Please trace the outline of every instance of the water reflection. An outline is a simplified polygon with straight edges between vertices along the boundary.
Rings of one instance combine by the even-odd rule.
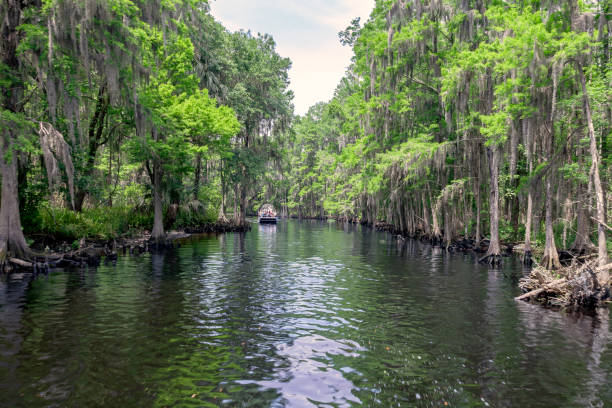
[[[0,281],[0,323],[0,369],[0,373],[2,373],[0,384],[0,396],[5,396],[13,400],[19,398],[13,385],[17,382],[17,372],[19,365],[19,361],[16,357],[20,353],[24,338],[22,321],[24,300],[30,279],[29,275],[19,274],[14,274]]]
[[[116,266],[108,265],[95,269],[57,271],[32,281],[27,274],[0,278],[0,406],[7,406],[187,406],[304,407],[387,406],[602,407],[612,405],[612,358],[609,309],[594,316],[568,315],[513,301],[521,266],[509,259],[502,270],[492,271],[479,265],[473,255],[451,254],[416,241],[405,241],[355,225],[306,221],[282,221],[275,225],[257,225],[248,233],[204,237],[167,253],[120,258]]]
[[[354,385],[344,377],[344,372],[354,371],[349,367],[342,367],[338,370],[334,369],[330,359],[334,356],[359,357],[360,345],[348,341],[344,343],[314,335],[300,337],[287,344],[281,344],[277,346],[277,355],[286,359],[287,363],[283,366],[275,368],[275,380],[257,382],[261,387],[276,389],[280,394],[280,402],[287,405],[298,407],[314,407],[320,404],[328,404],[339,407],[350,406],[349,402],[358,403],[362,402],[353,393]]]
[[[610,332],[610,312],[606,309],[597,309],[593,315],[584,315],[575,313],[565,314],[524,303],[519,303],[518,307],[524,330],[524,345],[530,349],[556,348],[558,363],[574,375],[561,378],[562,373],[551,373],[541,381],[553,381],[564,382],[567,390],[566,400],[568,405],[580,407],[602,407],[607,406],[604,401],[610,401],[612,378],[610,371],[610,360],[609,349],[612,339]],[[550,335],[560,335],[568,337],[567,350],[579,351],[580,358],[577,362],[568,359],[565,350],[561,349],[551,341]],[[577,371],[575,366],[582,366]],[[544,332],[548,336],[541,336]]]

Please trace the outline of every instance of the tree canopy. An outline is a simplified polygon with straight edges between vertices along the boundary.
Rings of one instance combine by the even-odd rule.
[[[353,19],[338,40],[353,50],[352,62],[331,100],[314,105],[305,115],[294,117],[288,72],[292,61],[279,55],[271,35],[228,31],[210,15],[206,1],[68,0],[2,1],[1,5],[0,94],[2,202],[0,208],[0,263],[9,256],[28,256],[27,235],[48,234],[76,240],[84,235],[111,237],[137,229],[150,230],[154,241],[163,242],[166,230],[193,227],[217,220],[241,227],[264,201],[273,204],[285,216],[327,218],[377,225],[450,248],[468,240],[488,250],[483,260],[500,263],[504,243],[523,244],[526,263],[535,251],[547,269],[560,268],[559,248],[576,255],[597,251],[601,266],[607,262],[612,128],[610,56],[611,16],[609,2],[565,0],[552,2],[377,0],[368,21]],[[107,208],[126,215],[88,224],[80,214]]]

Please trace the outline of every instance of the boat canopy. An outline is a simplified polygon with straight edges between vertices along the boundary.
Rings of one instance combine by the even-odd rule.
[[[276,212],[274,208],[271,204],[265,204],[263,205],[262,205],[258,213],[261,215],[265,214],[276,215]]]

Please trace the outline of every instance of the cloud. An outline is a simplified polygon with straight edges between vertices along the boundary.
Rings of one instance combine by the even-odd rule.
[[[296,113],[303,114],[309,107],[317,102],[330,99],[338,83],[344,74],[350,62],[352,51],[339,43],[337,33],[345,28],[353,18],[358,17],[365,21],[374,5],[374,0],[311,0],[307,2],[296,0],[213,0],[211,4],[212,14],[230,30],[249,29],[254,32],[270,33],[276,41],[279,54],[290,58],[293,64],[290,74],[292,83],[291,88],[295,94]]]

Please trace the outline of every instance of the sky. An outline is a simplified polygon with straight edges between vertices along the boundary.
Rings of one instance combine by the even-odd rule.
[[[295,113],[300,114],[306,113],[309,107],[320,101],[328,101],[332,98],[335,89],[350,63],[352,52],[350,48],[339,44],[338,32],[344,30],[354,17],[361,17],[362,23],[366,21],[374,5],[374,0],[210,0],[212,15],[231,31],[250,30],[254,33],[267,33],[273,36],[277,44],[277,51],[281,56],[290,58],[293,64],[290,72],[291,88],[294,92]]]

